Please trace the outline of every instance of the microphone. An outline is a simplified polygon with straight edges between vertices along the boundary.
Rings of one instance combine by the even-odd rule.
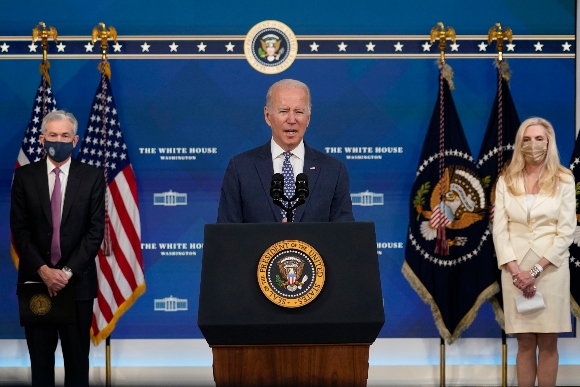
[[[308,177],[305,173],[301,173],[297,175],[295,184],[296,186],[296,197],[300,200],[305,200],[309,195],[308,181]]]
[[[283,197],[284,193],[283,189],[284,185],[284,178],[282,174],[280,173],[275,173],[272,177],[270,190],[270,194],[274,201],[275,200],[279,200]]]

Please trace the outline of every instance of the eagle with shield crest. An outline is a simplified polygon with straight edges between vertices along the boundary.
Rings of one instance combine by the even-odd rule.
[[[299,279],[302,275],[303,269],[305,264],[299,257],[290,256],[282,259],[277,263],[280,273],[280,277],[277,281],[278,285],[285,288],[289,291],[293,291],[301,287],[306,281],[308,277],[305,275],[301,282]]]

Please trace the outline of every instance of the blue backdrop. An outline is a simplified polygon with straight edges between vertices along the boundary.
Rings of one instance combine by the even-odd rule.
[[[296,78],[311,86],[313,105],[312,119],[305,138],[309,144],[346,162],[350,174],[352,195],[368,191],[381,200],[372,206],[354,206],[355,219],[375,222],[387,322],[379,337],[439,337],[431,313],[401,275],[407,226],[409,193],[437,93],[438,79],[435,45],[427,56],[422,48],[432,27],[439,21],[454,27],[460,39],[458,53],[448,51],[447,63],[454,68],[454,98],[473,156],[478,154],[496,90],[496,75],[493,63],[495,43],[480,52],[478,44],[486,42],[488,29],[498,21],[514,30],[515,53],[505,52],[513,73],[511,90],[521,120],[535,114],[549,119],[555,127],[562,161],[569,161],[575,138],[575,77],[574,2],[562,1],[547,5],[540,1],[514,2],[491,1],[484,6],[452,1],[440,10],[424,0],[411,7],[405,3],[364,2],[357,8],[339,0],[331,10],[316,2],[295,8],[285,4],[226,2],[222,6],[172,1],[164,2],[163,7],[152,1],[108,1],[96,3],[88,16],[86,6],[71,0],[56,7],[4,4],[0,35],[0,216],[0,313],[0,339],[24,337],[19,325],[15,292],[16,273],[9,255],[9,198],[13,167],[31,112],[34,95],[39,82],[39,55],[28,53],[30,30],[41,20],[57,28],[66,47],[61,53],[51,41],[51,79],[58,106],[74,113],[79,120],[79,136],[84,135],[91,103],[99,80],[97,47],[92,55],[84,50],[91,30],[100,20],[117,28],[122,52],[115,54],[110,47],[112,85],[121,125],[137,177],[141,212],[143,252],[147,291],[121,319],[112,335],[117,338],[201,338],[196,322],[204,224],[215,222],[221,182],[229,157],[266,142],[272,135],[262,116],[266,90],[276,79]],[[243,37],[258,21],[276,19],[288,25],[298,37],[299,57],[284,73],[269,76],[255,71],[242,56]],[[463,337],[499,337],[500,330],[487,303]],[[187,301],[187,309],[171,312],[154,309],[155,301],[171,296]],[[187,57],[184,50],[201,55],[195,45],[203,41],[222,57]],[[154,195],[172,193],[187,201],[171,207]],[[168,46],[178,40],[183,58],[171,58]],[[340,56],[337,45],[344,41],[356,55]],[[222,46],[232,41],[236,47],[230,58]],[[366,43],[376,42],[375,56],[367,55]],[[152,45],[150,54],[141,52],[143,41]],[[315,41],[321,44],[318,54],[311,51],[310,44]],[[393,47],[399,41],[405,45],[400,56]],[[193,45],[177,35],[195,36]],[[134,40],[122,39],[127,35],[137,35]],[[536,41],[545,46],[536,52]],[[566,41],[571,51],[561,48]],[[463,16],[477,14],[477,20]],[[166,56],[153,58],[158,51]]]

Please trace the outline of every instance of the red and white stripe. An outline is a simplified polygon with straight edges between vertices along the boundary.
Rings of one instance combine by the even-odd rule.
[[[108,202],[108,213],[110,221],[111,255],[106,257],[102,248],[99,252],[97,262],[99,290],[97,301],[94,305],[91,335],[92,341],[96,345],[110,334],[119,318],[145,290],[145,280],[142,264],[140,219],[137,196],[137,187],[134,173],[131,164],[121,171],[107,187],[106,198]]]

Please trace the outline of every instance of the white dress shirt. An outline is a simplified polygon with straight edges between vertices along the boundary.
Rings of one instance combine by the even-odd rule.
[[[60,166],[60,171],[59,176],[61,184],[61,217],[62,214],[64,203],[66,189],[70,168],[71,162],[71,158],[69,158],[66,163]],[[49,189],[51,199],[55,184],[55,180],[56,174],[52,171],[56,168],[49,159],[47,159],[47,170]]]
[[[293,168],[294,176],[295,179],[298,174],[302,173],[304,168],[305,152],[304,142],[302,140],[295,149],[291,151],[292,155],[290,158],[290,162]],[[282,173],[282,168],[284,160],[284,150],[271,138],[271,150],[274,173]]]

